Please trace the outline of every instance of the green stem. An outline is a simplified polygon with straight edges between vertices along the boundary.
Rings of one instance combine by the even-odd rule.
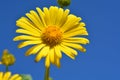
[[[6,72],[10,71],[9,70],[9,66],[6,66]]]
[[[47,68],[46,66],[45,73],[44,80],[49,80],[49,67]]]

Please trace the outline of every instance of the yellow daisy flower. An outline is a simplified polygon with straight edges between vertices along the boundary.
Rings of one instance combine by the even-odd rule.
[[[30,11],[30,13],[26,13],[26,16],[28,17],[22,17],[18,20],[16,21],[16,25],[21,29],[17,29],[16,32],[19,33],[23,34],[24,35],[16,36],[14,39],[14,41],[24,40],[18,46],[18,48],[22,48],[29,45],[33,45],[34,46],[27,50],[26,55],[27,56],[31,55],[32,54],[36,54],[36,56],[35,61],[37,62],[41,60],[41,58],[45,57],[45,66],[48,67],[50,66],[50,63],[54,64],[59,67],[60,67],[60,60],[62,57],[62,52],[64,53],[71,58],[74,59],[77,54],[77,51],[73,49],[77,49],[81,51],[81,52],[85,52],[86,50],[85,48],[80,45],[81,44],[85,44],[89,43],[89,40],[85,38],[81,37],[87,35],[89,35],[88,34],[85,27],[85,23],[81,22],[81,18],[69,13],[69,9],[63,10],[62,8],[54,7],[56,6],[51,6],[49,9],[45,7],[44,6],[43,11],[39,8],[38,7],[36,8],[37,12],[33,10]]]
[[[11,76],[11,72],[5,72],[7,73],[0,72],[0,80],[22,80],[22,78],[19,74],[15,74]]]

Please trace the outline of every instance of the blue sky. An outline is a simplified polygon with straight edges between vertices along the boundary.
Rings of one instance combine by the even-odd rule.
[[[72,0],[72,4],[68,7],[71,11],[70,13],[74,14],[81,17],[86,24],[87,29],[89,33],[88,37],[90,41],[90,44],[86,46],[87,50],[86,54],[79,52],[79,54],[76,58],[76,60],[73,60],[69,58],[63,54],[63,57],[61,61],[61,68],[59,69],[55,66],[51,66],[50,74],[54,79],[55,80],[120,80],[120,46],[119,48],[120,42],[120,4],[119,6],[120,1],[118,0]],[[42,7],[48,7],[52,5],[56,5],[57,6],[56,0],[0,0],[0,51],[0,57],[4,49],[8,49],[10,52],[14,54],[17,59],[15,65],[10,67],[10,69],[13,73],[26,74],[30,74],[33,76],[33,80],[43,80],[44,72],[44,59],[37,63],[34,62],[34,55],[28,57],[24,56],[25,51],[29,48],[27,47],[18,50],[17,45],[19,42],[13,42],[13,38],[17,35],[15,31],[17,28],[15,24],[16,24],[16,20],[23,16],[28,12],[33,9],[34,11],[36,7],[44,8]],[[0,71],[4,71],[4,66],[0,65]]]

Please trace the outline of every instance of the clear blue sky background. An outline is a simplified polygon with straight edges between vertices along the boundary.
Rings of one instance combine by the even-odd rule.
[[[90,44],[86,46],[87,50],[86,54],[79,52],[79,54],[76,58],[76,60],[73,60],[69,58],[63,54],[63,57],[61,61],[61,68],[59,69],[55,66],[51,66],[51,71],[50,73],[54,80],[120,80],[120,41],[120,0],[72,0],[72,4],[69,7],[72,13],[83,18],[83,21],[86,23],[89,34]],[[44,59],[38,63],[34,63],[34,57],[36,56],[30,56],[28,57],[24,56],[25,51],[29,48],[27,47],[22,49],[18,49],[16,45],[20,42],[13,42],[12,38],[18,35],[14,32],[17,28],[15,24],[16,24],[16,20],[23,16],[32,9],[36,10],[34,9],[37,7],[43,8],[44,6],[48,7],[51,5],[57,5],[56,0],[0,0],[0,57],[1,55],[3,50],[7,48],[10,52],[14,54],[17,59],[15,65],[10,67],[10,69],[13,73],[17,73],[22,74],[22,73],[26,74],[30,74],[33,76],[33,80],[43,80],[44,72]],[[0,65],[0,71],[5,71],[4,66]]]

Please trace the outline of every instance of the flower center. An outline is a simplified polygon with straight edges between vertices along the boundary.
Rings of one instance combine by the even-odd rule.
[[[58,28],[54,26],[50,26],[48,27],[42,32],[42,36],[41,37],[43,42],[48,45],[51,46],[51,47],[56,45],[60,43],[62,39],[62,33],[59,28]]]

